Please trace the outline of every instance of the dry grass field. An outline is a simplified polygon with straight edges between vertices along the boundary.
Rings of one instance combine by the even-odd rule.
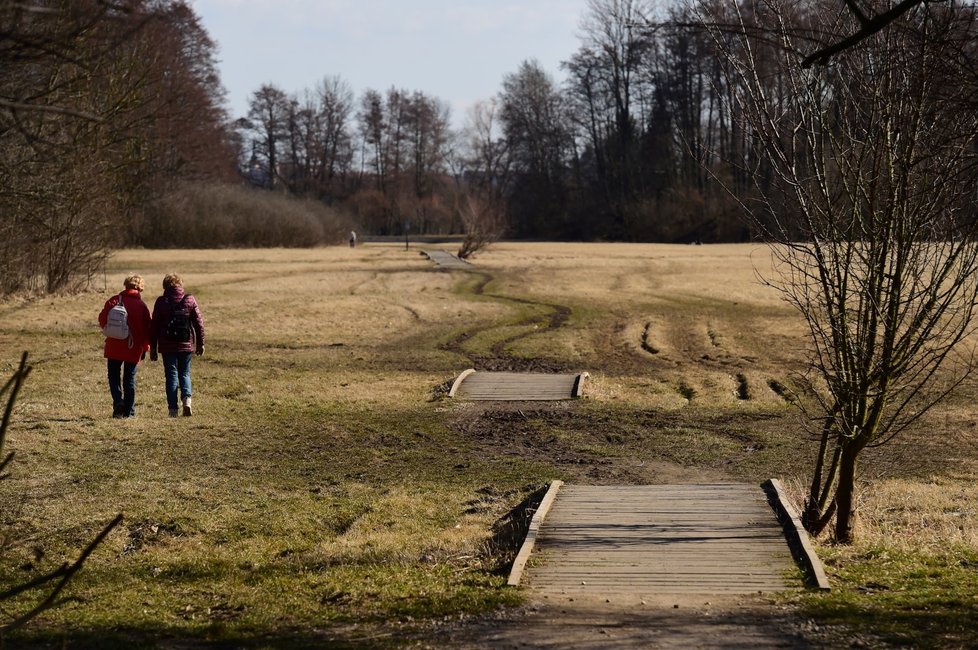
[[[7,641],[10,646],[149,647],[286,647],[423,645],[481,614],[521,602],[519,592],[504,587],[508,546],[498,541],[499,519],[552,478],[581,483],[666,483],[781,478],[801,495],[811,445],[782,390],[804,355],[803,323],[756,274],[770,271],[770,255],[763,247],[500,243],[477,258],[472,272],[438,270],[414,249],[393,245],[294,250],[122,251],[112,257],[99,288],[86,294],[0,303],[0,368],[8,375],[25,349],[35,367],[16,410],[8,447],[17,453],[9,478],[0,483],[6,549],[0,567],[6,585],[70,559],[119,511],[126,516],[70,587],[68,600]],[[796,594],[777,604],[813,621],[813,643],[829,630],[879,643],[958,648],[978,644],[978,544],[975,482],[978,433],[974,382],[908,435],[865,456],[860,543],[844,548],[819,543],[836,588],[831,594]],[[161,364],[141,365],[135,420],[112,420],[96,314],[129,271],[147,277],[151,305],[164,273],[178,271],[203,308],[208,334],[206,355],[193,361],[195,417],[167,419]],[[587,398],[571,403],[482,406],[445,398],[447,382],[466,368],[590,372]]]

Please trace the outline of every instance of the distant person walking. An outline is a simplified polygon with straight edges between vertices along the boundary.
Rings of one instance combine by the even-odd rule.
[[[349,244],[350,248],[355,248],[355,247],[357,243],[357,234],[355,231],[351,231],[349,237]]]
[[[151,315],[140,294],[145,288],[144,279],[138,275],[128,275],[124,281],[124,291],[106,301],[98,319],[99,324],[106,336],[104,347],[104,356],[107,360],[107,369],[109,388],[113,403],[113,418],[127,418],[135,416],[136,373],[138,365],[150,348]]]
[[[194,296],[185,292],[181,275],[169,274],[163,278],[163,295],[156,299],[153,311],[150,344],[150,356],[153,361],[157,360],[158,353],[162,355],[165,375],[166,394],[170,418],[179,416],[178,395],[182,400],[183,416],[193,416],[192,401],[191,360],[193,351],[199,356],[204,354],[204,321],[198,304]]]

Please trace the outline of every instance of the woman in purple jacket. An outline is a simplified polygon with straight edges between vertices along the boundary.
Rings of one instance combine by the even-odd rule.
[[[157,353],[162,354],[166,385],[166,393],[170,418],[179,416],[178,389],[182,400],[184,416],[192,416],[192,388],[190,370],[192,353],[204,355],[204,322],[197,302],[193,295],[185,293],[182,278],[176,274],[167,274],[163,280],[164,293],[156,300],[153,311],[150,344],[150,357],[152,361],[157,360]]]

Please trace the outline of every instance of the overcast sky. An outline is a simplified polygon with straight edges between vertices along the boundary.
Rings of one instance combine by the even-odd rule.
[[[248,98],[261,84],[271,82],[289,93],[312,89],[322,77],[335,74],[346,80],[358,95],[367,88],[385,91],[393,86],[410,91],[419,90],[450,103],[454,124],[462,125],[465,109],[477,101],[493,97],[500,89],[503,76],[516,71],[522,61],[534,58],[559,81],[563,76],[558,64],[579,49],[579,24],[588,0],[190,0],[202,23],[219,47],[220,68],[233,118],[246,114]]]

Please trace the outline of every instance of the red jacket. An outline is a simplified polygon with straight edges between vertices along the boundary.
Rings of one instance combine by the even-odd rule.
[[[152,325],[150,337],[151,350],[157,350],[161,353],[186,352],[192,352],[204,346],[204,321],[198,304],[193,294],[185,294],[182,287],[172,287],[164,292],[155,302],[152,315]],[[173,310],[177,307],[186,295],[186,301],[182,304],[188,315],[191,328],[191,340],[186,342],[172,341],[165,337],[165,329],[170,320]]]
[[[151,325],[151,316],[147,305],[142,301],[139,291],[135,289],[127,289],[122,294],[123,303],[128,313],[127,319],[132,343],[131,348],[128,340],[115,339],[106,337],[104,348],[104,358],[134,363],[139,363],[144,352],[149,350],[149,345]],[[99,325],[101,329],[105,327],[109,310],[118,303],[119,295],[115,295],[106,302],[99,316]]]

